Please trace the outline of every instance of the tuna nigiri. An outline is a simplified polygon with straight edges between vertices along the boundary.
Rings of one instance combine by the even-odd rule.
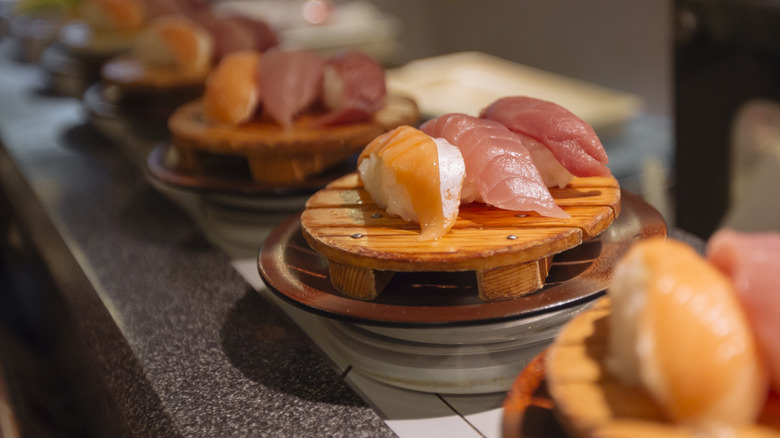
[[[514,96],[500,99],[493,103],[482,111],[481,117],[497,121],[508,127],[511,131],[530,138],[547,147],[566,170],[579,177],[606,176],[612,174],[607,167],[608,157],[597,135],[590,125],[560,105],[551,102],[524,96]]]
[[[731,279],[741,302],[749,318],[758,342],[766,359],[771,375],[773,389],[780,394],[780,234],[771,232],[757,233],[745,233],[726,229],[716,232],[709,240],[707,250],[708,259]]]
[[[354,50],[349,50],[340,53],[330,58],[325,66],[323,82],[323,104],[329,109],[328,113],[314,121],[315,126],[327,126],[368,120],[384,106],[386,91],[384,70],[380,63],[365,53]]]
[[[760,413],[766,396],[768,381],[767,374],[745,314],[740,306],[729,279],[687,245],[676,241],[653,238],[635,243],[616,266],[612,282],[608,290],[611,301],[609,352],[607,365],[625,385],[641,384],[674,421],[717,436],[724,431],[753,423]]]
[[[264,112],[268,113],[278,124],[287,129],[291,128],[295,117],[303,110],[312,105],[319,96],[322,85],[325,60],[312,52],[304,50],[284,50],[275,48],[264,53],[262,62],[259,71],[259,80],[263,88],[263,98]]]
[[[435,139],[410,126],[401,126],[374,139],[361,153],[358,160],[358,173],[365,188],[377,204],[391,213],[399,216],[408,221],[418,222],[422,230],[419,240],[430,240],[437,239],[447,233],[453,226],[457,217],[465,171],[461,154],[458,149],[443,139]]]
[[[571,216],[558,206],[546,186],[521,138],[499,123],[491,120],[481,119],[462,114],[447,114],[425,122],[420,129],[433,137],[442,137],[459,148],[464,159],[466,172],[466,182],[463,189],[464,202],[479,201],[504,209],[520,211],[535,211],[544,216],[566,218]]]
[[[240,50],[257,50],[263,52],[270,48],[278,45],[278,40],[268,25],[263,22],[246,17],[236,16],[217,16],[207,9],[202,9],[189,14],[210,32],[215,42],[214,61],[218,61],[229,53]]]

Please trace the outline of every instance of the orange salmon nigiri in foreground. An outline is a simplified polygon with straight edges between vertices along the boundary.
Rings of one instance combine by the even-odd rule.
[[[374,139],[361,153],[358,160],[358,172],[366,190],[380,207],[406,220],[419,223],[422,230],[419,240],[432,240],[440,238],[452,228],[458,215],[462,186],[465,175],[463,159],[458,149],[443,139],[434,139],[422,132],[409,126],[401,126]]]
[[[608,291],[611,300],[610,331],[608,367],[625,385],[641,385],[673,420],[714,436],[754,422],[762,410],[768,387],[768,377],[749,324],[729,279],[686,244],[654,237],[634,244],[616,266],[612,283]]]

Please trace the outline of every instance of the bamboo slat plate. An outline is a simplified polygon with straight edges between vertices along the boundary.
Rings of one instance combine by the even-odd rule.
[[[696,434],[691,430],[670,423],[664,419],[660,408],[643,391],[620,384],[604,365],[607,347],[609,303],[607,298],[598,301],[587,311],[575,317],[561,332],[553,345],[530,362],[514,383],[505,400],[502,425],[504,438],[550,437],[555,438],[618,437],[663,438],[668,437],[693,438]],[[772,393],[766,403],[758,425],[741,429],[738,437],[780,437],[780,395]]]
[[[534,213],[524,214],[475,203],[462,205],[455,225],[447,234],[435,241],[419,241],[419,225],[389,215],[372,201],[355,173],[333,182],[310,199],[301,219],[304,236],[311,246],[329,260],[331,280],[337,289],[353,297],[373,299],[379,294],[387,276],[394,272],[421,271],[476,271],[478,279],[478,294],[486,301],[514,298],[542,287],[551,256],[573,247],[602,233],[620,213],[620,191],[617,181],[611,177],[576,178],[564,189],[554,188],[551,192],[557,203],[572,216],[568,219],[548,218]]]
[[[328,260],[309,246],[301,232],[300,215],[293,216],[271,232],[264,242],[258,257],[258,265],[261,276],[271,290],[292,303],[311,312],[348,321],[374,325],[412,327],[422,327],[436,325],[464,325],[515,319],[563,308],[598,296],[607,286],[615,262],[634,240],[666,233],[666,226],[660,214],[640,198],[627,192],[621,192],[621,215],[600,235],[554,257],[543,288],[536,292],[511,300],[484,302],[478,298],[476,278],[473,272],[400,272],[395,274],[378,297],[370,301],[355,299],[340,293],[332,285],[329,277]]]

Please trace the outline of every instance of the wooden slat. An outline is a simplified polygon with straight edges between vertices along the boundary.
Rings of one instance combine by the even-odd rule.
[[[582,241],[582,234],[579,229],[567,227],[528,229],[520,233],[515,229],[455,229],[437,241],[427,243],[418,241],[419,231],[413,230],[375,229],[358,231],[342,228],[319,228],[316,240],[305,232],[304,236],[311,245],[328,259],[353,266],[382,270],[405,271],[453,271],[487,269],[511,264],[528,262],[560,252],[577,245]],[[358,238],[352,237],[356,231],[364,235]],[[518,237],[510,241],[509,235]]]
[[[573,216],[568,219],[542,217],[535,214],[518,217],[519,213],[490,207],[471,208],[465,207],[460,212],[453,229],[475,228],[480,229],[502,228],[509,229],[519,229],[553,227],[576,227],[583,231],[583,239],[588,239],[599,234],[613,221],[614,209],[602,206],[585,206],[583,207],[568,207],[564,209]],[[358,206],[309,208],[303,213],[302,222],[311,228],[330,227],[345,227],[351,230],[349,234],[357,232],[371,233],[373,229],[415,230],[419,235],[419,225],[405,221],[399,217],[389,215],[375,204]]]

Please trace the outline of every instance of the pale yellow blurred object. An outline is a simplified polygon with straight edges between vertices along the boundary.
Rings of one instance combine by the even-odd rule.
[[[582,81],[513,62],[480,52],[461,52],[413,61],[404,66],[387,72],[388,88],[395,92],[409,94],[417,101],[423,114],[434,117],[447,113],[458,112],[476,116],[485,107],[499,98],[514,95],[524,95],[554,102],[566,108],[601,132],[617,128],[634,117],[642,107],[642,98],[632,94]]]

